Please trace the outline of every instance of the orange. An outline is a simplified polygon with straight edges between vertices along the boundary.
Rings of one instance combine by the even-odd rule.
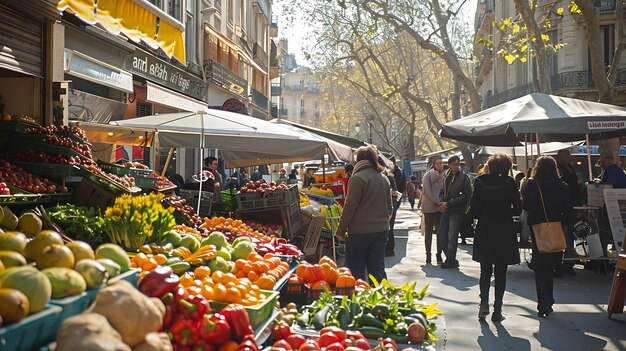
[[[298,276],[301,277],[303,276],[304,272],[306,269],[306,267],[310,265],[306,262],[302,262],[297,266],[295,271]]]
[[[149,259],[143,262],[141,266],[141,269],[146,271],[150,271],[157,267],[159,265],[154,258],[149,258]]]
[[[210,276],[206,276],[208,277],[203,277],[201,280],[203,285],[207,285],[212,287],[214,284],[214,283]]]
[[[252,271],[252,263],[248,261],[248,262],[245,263],[242,269],[243,272],[247,274],[251,271]]]
[[[355,286],[355,278],[351,275],[344,274],[340,274],[336,282],[336,287],[340,288],[353,287]]]
[[[247,274],[248,279],[250,279],[250,281],[256,282],[257,279],[259,279],[259,274],[256,272],[252,270]]]
[[[202,290],[202,288],[197,286],[191,286],[187,288],[189,292],[190,295],[196,295],[201,294]]]
[[[242,298],[242,294],[240,292],[237,288],[238,287],[229,287],[227,290],[226,302],[236,303],[240,302]]]
[[[194,271],[194,275],[198,278],[203,278],[211,275],[211,270],[206,266],[198,266]]]
[[[241,278],[246,277],[246,273],[242,270],[238,270],[235,274],[237,278]]]
[[[223,278],[224,274],[223,272],[218,270],[218,271],[213,272],[211,276],[212,280],[217,283],[221,283]]]
[[[161,265],[165,262],[166,262],[168,258],[164,255],[162,254],[158,254],[154,256],[153,257],[157,263],[157,264]]]
[[[238,269],[242,269],[247,262],[246,260],[242,259],[237,259],[235,263],[235,267]]]
[[[179,284],[185,287],[189,287],[190,286],[194,283],[194,279],[192,275],[188,272],[186,272],[180,277]]]
[[[214,291],[212,287],[205,285],[201,288],[201,290],[200,294],[206,299],[209,300],[213,300],[214,298]]]
[[[265,273],[266,274],[272,277],[276,280],[278,280],[282,275],[276,270],[271,270]]]
[[[223,285],[221,283],[217,284],[213,287],[213,292],[214,300],[219,301],[226,301],[227,295],[227,288]]]
[[[285,262],[281,261],[278,265],[284,268],[286,272],[288,269],[289,271],[289,265]]]
[[[248,292],[248,287],[244,285],[240,284],[235,287],[240,291],[241,296],[246,296]]]
[[[321,265],[323,263],[327,263],[332,267],[336,269],[338,268],[335,261],[331,259],[331,258],[327,256],[323,256],[319,261],[318,263]]]
[[[221,282],[224,283],[236,283],[238,282],[238,278],[232,273],[225,273],[221,279]]]
[[[263,275],[255,282],[258,286],[260,289],[267,290],[272,290],[274,286],[276,283],[276,279],[268,275]]]
[[[276,257],[274,255],[274,254],[267,252],[269,253],[266,253],[263,257],[264,260],[268,260],[268,259]]]

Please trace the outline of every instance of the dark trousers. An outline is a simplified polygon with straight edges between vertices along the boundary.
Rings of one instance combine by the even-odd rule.
[[[458,239],[461,225],[464,215],[463,211],[447,211],[442,214],[441,218],[440,231],[438,234],[438,242],[441,248],[444,252],[446,256],[446,262],[451,263],[457,263],[456,257],[458,245]]]
[[[538,302],[537,307],[538,311],[545,311],[554,304],[553,289],[554,264],[548,264],[549,260],[536,259],[533,257],[533,265],[536,287],[537,298]],[[533,256],[540,256],[544,255],[534,251]]]
[[[439,237],[441,216],[441,212],[436,212],[434,213],[424,213],[424,223],[425,247],[427,256],[431,255],[432,239],[433,231]],[[440,255],[442,251],[439,241],[437,240],[436,244],[437,248],[437,255]]]
[[[400,208],[401,201],[393,200],[392,199],[393,205],[393,211],[392,216],[390,220],[390,229],[388,233],[388,237],[386,243],[386,252],[391,253],[393,253],[395,249],[394,228],[396,216],[399,206]]]
[[[408,196],[408,201],[411,207],[411,209],[414,209],[415,203],[415,198],[409,197]]]
[[[508,265],[504,264],[493,264],[480,262],[480,298],[481,304],[488,304],[489,300],[489,293],[492,274],[495,274],[495,294],[494,307],[497,311],[501,309],[504,294],[506,286],[506,274]]]
[[[385,254],[385,244],[387,240],[388,231],[362,234],[352,234],[347,236],[346,241],[346,267],[350,269],[353,275],[357,279],[362,279],[367,281],[367,277],[366,272],[374,276],[374,278],[380,282],[384,278],[386,278],[384,258]]]

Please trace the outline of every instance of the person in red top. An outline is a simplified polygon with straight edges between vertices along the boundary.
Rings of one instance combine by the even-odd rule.
[[[414,175],[412,175],[406,185],[407,197],[412,209],[414,209],[415,201],[415,199],[419,197],[420,187],[420,185],[417,179]]]

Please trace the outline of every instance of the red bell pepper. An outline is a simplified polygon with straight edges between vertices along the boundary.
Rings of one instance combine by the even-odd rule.
[[[234,304],[229,304],[220,312],[227,320],[231,328],[232,339],[237,342],[242,342],[246,336],[255,334],[250,324],[248,313],[242,305]]]
[[[196,330],[192,321],[181,316],[171,325],[170,331],[173,341],[177,344],[181,346],[186,346],[193,345],[197,339],[197,335]]]
[[[190,295],[185,298],[178,301],[179,311],[185,316],[193,320],[198,320],[204,315],[209,312],[210,308],[208,301],[204,297],[200,295]]]
[[[287,339],[288,336],[292,335],[292,331],[290,327],[286,322],[282,321],[276,325],[273,329],[272,333],[275,341],[283,340]]]
[[[259,349],[256,343],[256,341],[253,334],[249,334],[251,335],[246,335],[239,344],[238,347],[237,351],[259,351]]]
[[[214,313],[213,315],[205,314],[199,321],[197,328],[201,339],[213,345],[221,345],[230,340],[231,338],[231,328],[228,322],[224,316],[218,313]]]
[[[172,268],[168,266],[157,266],[154,270],[147,274],[142,280],[138,288],[142,293],[150,297],[161,297],[167,293],[174,290],[179,285],[179,277],[173,273]]]
[[[198,340],[195,344],[192,350],[193,351],[215,351],[216,349],[215,345],[203,340]]]

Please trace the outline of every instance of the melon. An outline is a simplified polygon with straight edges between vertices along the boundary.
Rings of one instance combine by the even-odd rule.
[[[0,250],[4,250],[13,251],[20,253],[22,253],[27,243],[27,238],[23,233],[19,232],[12,231],[10,232],[5,232],[0,234]]]
[[[0,250],[0,261],[4,264],[5,268],[13,267],[26,266],[27,262],[24,256],[17,252],[13,251]]]
[[[95,252],[96,259],[105,258],[109,258],[120,266],[122,274],[130,269],[130,260],[126,252],[120,246],[110,243],[100,245]]]
[[[18,322],[27,316],[29,311],[29,301],[26,295],[16,289],[2,288],[4,289],[0,289],[0,316],[5,324],[9,324]]]
[[[36,237],[27,244],[24,251],[26,258],[32,261],[35,261],[47,246],[55,244],[59,245],[63,245],[63,241],[61,236],[57,232],[49,230],[44,230],[39,233]]]
[[[24,267],[13,267],[1,272],[0,277],[0,285],[4,288],[9,288],[19,290],[28,298],[29,304],[29,314],[35,313],[43,310],[51,298],[52,290],[51,282],[45,274],[30,266]]]
[[[80,273],[72,269],[59,267],[55,267],[41,270],[47,276],[51,283],[52,289],[52,298],[57,299],[63,298],[68,296],[77,295],[85,291],[87,288],[86,282]]]
[[[74,268],[75,263],[75,259],[73,254],[71,250],[67,247],[63,245],[58,245],[54,244],[46,247],[44,249],[40,255],[36,257],[35,261],[38,269],[42,270],[47,268],[56,267]]]
[[[78,262],[83,259],[95,259],[95,254],[93,250],[89,244],[85,242],[81,241],[74,241],[66,244],[66,246],[71,250],[74,255],[75,261]]]

